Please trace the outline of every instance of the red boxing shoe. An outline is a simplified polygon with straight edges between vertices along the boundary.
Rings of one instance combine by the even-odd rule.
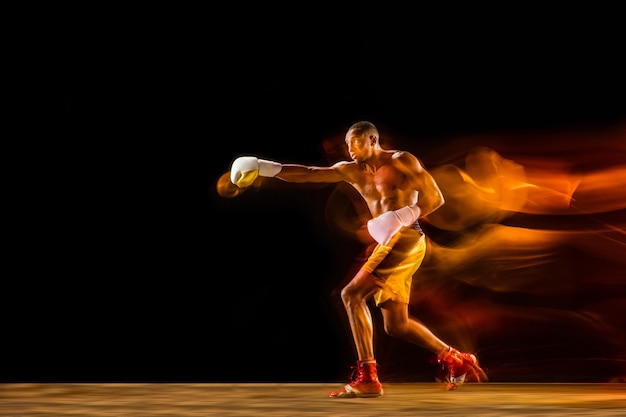
[[[351,382],[340,389],[341,390],[331,392],[328,396],[335,398],[355,398],[378,397],[383,395],[383,388],[378,378],[375,360],[369,360],[367,361],[357,361],[357,366],[353,368],[350,378]]]
[[[480,382],[488,379],[485,373],[479,365],[475,354],[463,353],[451,347],[449,347],[447,351],[437,357],[437,362],[441,364],[448,371],[447,384],[447,390],[455,390],[464,383],[468,374],[470,374],[475,381]]]

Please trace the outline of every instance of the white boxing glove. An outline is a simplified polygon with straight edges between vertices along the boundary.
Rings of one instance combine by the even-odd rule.
[[[367,226],[370,234],[380,245],[387,245],[391,239],[402,227],[412,225],[418,218],[421,210],[417,205],[407,206],[398,210],[386,212],[375,218],[368,221]]]
[[[231,164],[230,177],[231,182],[241,188],[245,188],[250,186],[258,176],[267,177],[275,177],[282,169],[282,164],[275,162],[261,159],[251,156],[247,156],[243,157],[239,157]]]

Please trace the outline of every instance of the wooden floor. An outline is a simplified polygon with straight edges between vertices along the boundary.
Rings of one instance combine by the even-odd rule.
[[[327,396],[328,392],[342,385],[334,383],[301,384],[297,383],[115,383],[0,383],[0,416],[22,417],[37,416],[79,416],[84,417],[117,416],[170,416],[175,417],[198,416],[272,416],[322,416],[326,417],[355,416],[479,416],[483,417],[524,416],[599,416],[626,417],[626,384],[562,384],[468,383],[459,390],[450,392],[437,383],[406,383],[386,384],[384,397],[365,399],[334,399]]]

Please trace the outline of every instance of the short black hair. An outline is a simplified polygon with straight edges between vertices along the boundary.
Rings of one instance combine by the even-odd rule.
[[[368,133],[375,134],[378,138],[379,134],[378,130],[376,127],[372,122],[366,121],[359,121],[350,126],[349,131],[353,131],[357,134],[361,134]]]

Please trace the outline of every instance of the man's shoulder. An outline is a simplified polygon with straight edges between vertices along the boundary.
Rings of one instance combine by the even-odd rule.
[[[418,159],[415,155],[408,151],[400,151],[394,151],[391,160],[394,166],[398,167],[399,169],[406,170],[410,171],[414,173],[418,173],[422,171],[423,166],[419,158]]]
[[[401,150],[393,150],[388,152],[392,153],[391,154],[391,158],[395,160],[406,161],[413,161],[417,160],[417,157],[410,152],[409,151]]]

